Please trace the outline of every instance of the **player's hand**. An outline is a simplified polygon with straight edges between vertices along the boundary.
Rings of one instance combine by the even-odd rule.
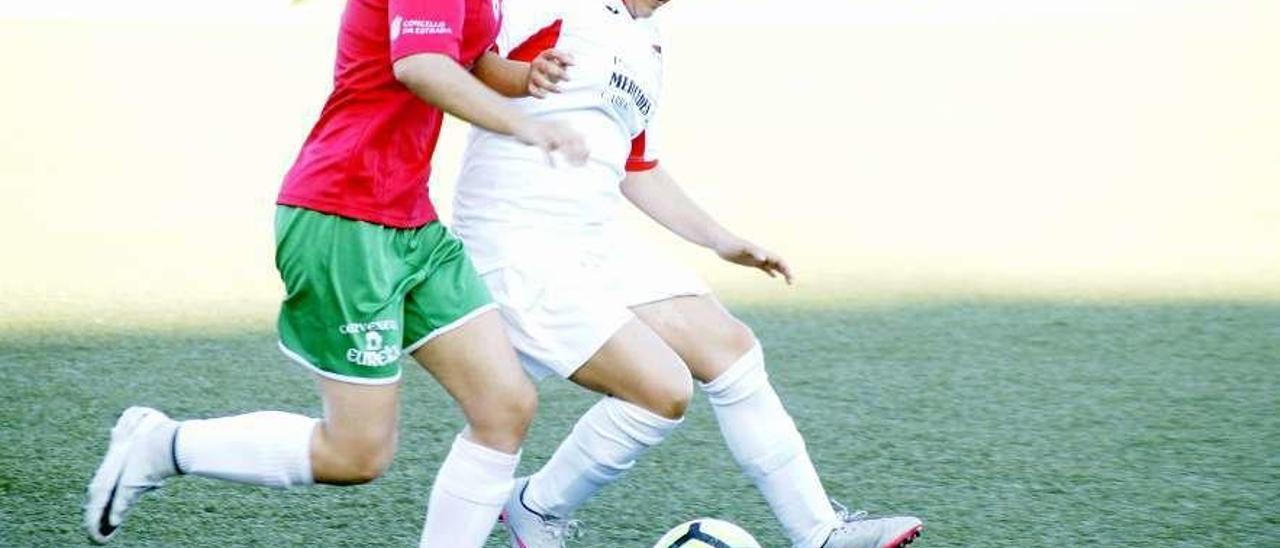
[[[771,277],[782,276],[788,285],[794,284],[794,276],[789,266],[783,258],[779,255],[741,238],[731,237],[713,247],[719,257],[727,261],[744,266],[756,268],[766,273]]]
[[[571,54],[554,49],[548,49],[539,54],[531,63],[526,85],[527,90],[530,95],[539,98],[544,98],[550,93],[560,93],[558,82],[569,81],[567,69],[574,64]]]
[[[554,165],[554,158],[552,154],[557,152],[565,156],[573,166],[581,166],[585,164],[589,156],[589,150],[582,135],[566,124],[558,122],[550,122],[534,120],[527,120],[515,128],[513,136],[518,140],[526,144],[540,148],[548,154],[548,160]]]

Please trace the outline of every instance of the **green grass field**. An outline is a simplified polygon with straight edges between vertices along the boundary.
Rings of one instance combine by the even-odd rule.
[[[952,304],[852,304],[803,309],[760,306],[738,310],[765,342],[775,382],[804,433],[830,493],[851,507],[881,512],[911,512],[925,518],[927,531],[919,545],[933,547],[1021,546],[1280,546],[1280,304],[1121,305],[975,302]],[[201,417],[272,408],[316,414],[319,407],[307,375],[277,354],[269,322],[256,322],[242,329],[109,331],[72,326],[0,332],[0,547],[84,545],[78,517],[83,492],[118,412],[133,403],[155,406],[179,417]],[[431,478],[451,437],[461,426],[460,414],[425,374],[410,374],[405,384],[404,429],[400,455],[387,476],[370,486],[276,491],[184,477],[145,499],[116,543],[123,546],[414,546]],[[679,432],[579,514],[588,529],[580,547],[644,547],[674,523],[705,514],[734,521],[753,531],[767,548],[786,545],[761,498],[731,462],[705,402],[699,399]],[[535,470],[594,397],[563,382],[549,380],[521,470]]]

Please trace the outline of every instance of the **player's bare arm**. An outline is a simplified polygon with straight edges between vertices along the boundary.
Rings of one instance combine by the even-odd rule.
[[[472,69],[472,74],[490,88],[509,98],[518,98],[530,96],[544,98],[548,93],[560,93],[559,82],[569,80],[567,70],[574,63],[570,54],[553,49],[542,51],[532,62],[517,61],[508,59],[491,51],[486,53],[479,58]]]
[[[736,235],[724,227],[687,195],[673,178],[660,166],[648,170],[628,173],[621,185],[622,194],[640,210],[664,227],[687,241],[712,250],[724,260],[737,264],[759,269],[771,277],[782,276],[788,284],[793,284],[794,277],[789,265],[781,256]]]
[[[580,134],[563,124],[542,122],[526,118],[508,105],[499,93],[487,87],[445,54],[423,53],[404,57],[396,61],[393,66],[395,77],[421,99],[457,117],[488,130],[512,136],[524,143],[547,150],[562,152],[575,166],[584,164],[590,152]]]

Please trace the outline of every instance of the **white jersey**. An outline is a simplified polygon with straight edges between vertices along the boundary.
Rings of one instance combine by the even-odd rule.
[[[568,246],[578,245],[581,238],[611,227],[622,199],[618,186],[627,171],[643,171],[657,165],[648,128],[657,108],[662,78],[662,52],[655,27],[646,19],[634,20],[621,0],[506,0],[502,3],[503,21],[496,45],[500,54],[513,59],[529,61],[551,47],[572,54],[576,64],[568,70],[570,80],[559,84],[563,92],[543,98],[512,99],[512,104],[527,115],[565,122],[582,133],[592,153],[586,167],[571,167],[562,161],[553,167],[544,153],[508,137],[479,129],[473,129],[456,190],[453,228],[466,244],[472,259],[481,273],[507,265],[519,251],[535,243],[556,239]]]

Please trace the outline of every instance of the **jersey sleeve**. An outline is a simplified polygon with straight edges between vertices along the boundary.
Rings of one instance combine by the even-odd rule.
[[[388,9],[392,61],[411,55],[423,53],[445,54],[457,61],[460,55],[466,4],[465,0],[389,0]]]
[[[650,170],[658,166],[658,160],[654,144],[648,135],[649,131],[645,130],[632,139],[632,144],[630,152],[625,165],[626,172],[641,172]]]
[[[502,5],[502,25],[494,45],[498,54],[511,59],[529,61],[545,50],[557,46],[564,15],[560,2],[552,0],[503,0]]]
[[[641,131],[636,137],[632,139],[631,149],[625,164],[626,172],[641,172],[651,170],[658,166],[658,154],[654,138],[655,132],[660,133],[661,125],[656,113],[650,119],[645,130]],[[655,49],[660,56],[662,52],[662,39],[657,26],[647,19],[640,22],[649,34]]]

